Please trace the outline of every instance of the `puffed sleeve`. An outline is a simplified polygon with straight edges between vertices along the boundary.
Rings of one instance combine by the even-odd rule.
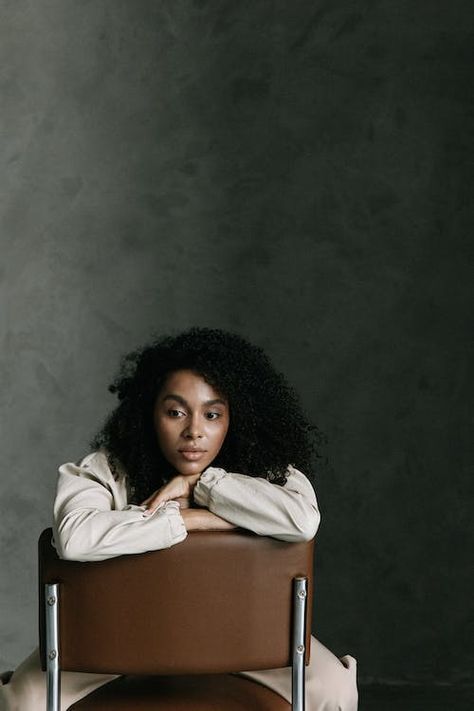
[[[320,515],[316,498],[312,485],[304,474],[290,465],[287,481],[283,487],[273,484],[265,479],[225,471],[224,469],[210,467],[204,471],[194,489],[194,499],[196,503],[230,522],[259,534],[290,542],[309,541],[315,536],[320,520]]]
[[[124,482],[114,479],[103,452],[95,452],[82,460],[79,464],[67,463],[60,466],[53,512],[53,523],[54,539],[58,555],[64,559],[80,561],[97,561],[126,554],[135,554],[170,547],[186,538],[187,533],[177,502],[170,501],[158,508],[154,514],[144,517],[145,507],[127,504],[126,488]]]

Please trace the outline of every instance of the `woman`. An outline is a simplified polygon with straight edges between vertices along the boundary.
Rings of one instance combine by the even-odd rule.
[[[75,464],[61,465],[54,507],[54,540],[60,558],[91,562],[125,554],[133,554],[177,545],[193,530],[225,530],[240,527],[285,541],[310,540],[316,533],[320,518],[314,491],[303,471],[309,472],[317,430],[304,418],[295,395],[282,376],[276,372],[262,350],[237,335],[220,330],[194,328],[175,337],[166,337],[124,358],[119,375],[108,389],[117,395],[120,402],[92,443],[92,452]],[[356,662],[350,655],[339,660],[313,637],[310,664],[306,672],[307,711],[355,711],[357,707]],[[37,649],[0,687],[0,708],[4,711],[36,711],[45,704],[45,683]],[[116,676],[63,672],[62,677],[62,703],[65,708]],[[290,701],[291,697],[291,672],[287,669],[241,673],[273,689]]]

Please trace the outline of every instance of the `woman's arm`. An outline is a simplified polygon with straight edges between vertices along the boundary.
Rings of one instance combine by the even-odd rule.
[[[63,464],[60,468],[54,507],[54,538],[59,557],[64,559],[84,561],[96,561],[125,554],[132,554],[169,547],[185,539],[187,531],[177,503],[173,501],[164,504],[152,515],[144,516],[145,508],[128,504],[124,480],[115,480],[108,466],[105,454],[99,451],[88,456],[77,465],[72,463]]]
[[[321,519],[315,494],[311,484],[304,474],[290,465],[287,483],[282,487],[274,484],[262,478],[256,478],[211,467],[203,472],[194,489],[194,500],[199,505],[205,507],[215,514],[236,525],[260,534],[291,542],[311,540],[316,533]]]
[[[235,529],[236,526],[204,508],[190,508],[193,498],[193,489],[202,474],[192,475],[177,475],[147,498],[142,504],[145,509],[144,515],[149,516],[161,506],[167,502],[173,501],[179,503],[181,515],[187,531],[198,531],[209,530],[218,531]]]
[[[181,511],[181,512],[187,531],[224,531],[233,530],[238,527],[234,524],[229,522],[204,508],[188,508]]]

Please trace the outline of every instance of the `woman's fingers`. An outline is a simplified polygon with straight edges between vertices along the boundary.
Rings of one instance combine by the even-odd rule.
[[[143,515],[150,515],[156,511],[162,503],[164,503],[169,500],[169,499],[162,495],[158,495],[148,501],[148,503],[142,505],[146,505],[146,510]]]
[[[169,500],[173,498],[173,489],[170,485],[173,483],[169,481],[169,483],[157,490],[145,500],[140,504],[148,508],[152,507],[156,508],[159,504]]]
[[[183,486],[181,481],[176,481],[177,478],[175,478],[148,498],[141,504],[147,508],[145,515],[150,515],[155,512],[160,505],[171,500],[178,500],[183,499],[183,505],[186,498],[187,498],[183,490]]]
[[[179,504],[180,509],[186,509],[190,508],[190,498],[188,497],[179,497],[174,500]]]
[[[141,503],[140,505],[145,507],[155,501],[155,500],[160,494],[162,490],[161,489],[156,491]]]
[[[144,513],[145,516],[149,516],[157,510],[161,504],[171,500],[176,501],[179,505],[180,509],[190,509],[190,502],[189,498],[185,497],[177,497],[173,498],[170,496],[166,496],[161,494],[157,496],[148,500],[147,499],[148,503],[144,503],[141,505],[146,506],[146,510]]]
[[[180,475],[175,477],[162,487],[156,491],[140,505],[146,507],[145,515],[153,514],[159,506],[167,501],[174,500],[180,502],[180,508],[188,508],[190,504],[190,500],[192,493],[192,488],[201,474],[191,477],[187,477]]]

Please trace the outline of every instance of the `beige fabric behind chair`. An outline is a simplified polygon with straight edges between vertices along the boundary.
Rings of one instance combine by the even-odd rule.
[[[316,639],[312,638],[310,663],[306,670],[306,711],[357,711],[356,661],[351,656],[344,656],[341,661]],[[41,671],[39,651],[35,650],[16,670],[10,682],[5,686],[0,688],[0,711],[43,711],[46,707],[46,684],[45,673]],[[91,674],[74,672],[62,672],[62,711],[68,709],[71,705],[87,696],[99,687],[104,686],[115,679],[114,675]],[[280,695],[287,700],[291,700],[291,670],[287,668],[276,670],[269,670],[257,672],[242,672],[240,676],[250,677]]]

